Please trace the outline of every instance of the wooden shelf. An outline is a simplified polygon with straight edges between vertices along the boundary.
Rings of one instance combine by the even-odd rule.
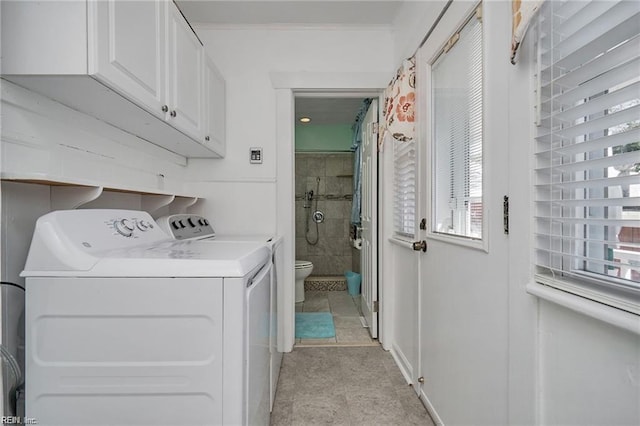
[[[6,182],[43,185],[50,186],[51,200],[51,206],[53,210],[68,209],[75,209],[97,199],[106,192],[115,192],[141,195],[141,201],[142,209],[153,215],[155,211],[168,206],[171,211],[179,213],[198,202],[199,196],[187,194],[178,194],[166,191],[143,188],[139,189],[133,188],[125,188],[115,185],[102,185],[92,182],[79,180],[75,181],[64,178],[36,175],[22,176],[2,174],[0,180]]]
[[[52,210],[75,209],[89,202],[96,200],[103,192],[103,187],[99,186],[82,186],[60,185],[52,185],[50,190],[51,196],[51,206]]]

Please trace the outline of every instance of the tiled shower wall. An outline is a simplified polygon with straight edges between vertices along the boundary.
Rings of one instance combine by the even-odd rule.
[[[314,265],[312,275],[321,276],[344,275],[345,271],[352,270],[352,248],[349,241],[350,222],[353,188],[353,153],[320,154],[316,153],[296,153],[295,159],[296,167],[295,181],[296,231],[296,259],[311,261]],[[305,222],[309,219],[309,235],[311,242],[316,240],[316,225],[307,215],[314,212],[316,207],[315,199],[319,200],[316,208],[324,213],[325,221],[318,225],[319,239],[317,245],[310,245],[305,238]],[[310,209],[303,208],[305,191],[314,190],[314,200]],[[317,186],[317,178],[320,178],[318,195]]]

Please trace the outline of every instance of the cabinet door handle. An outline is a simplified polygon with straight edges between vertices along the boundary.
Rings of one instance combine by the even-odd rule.
[[[163,113],[164,111],[165,113],[168,112],[168,107],[167,105],[163,105],[161,109]]]
[[[170,112],[170,116],[172,117],[176,117],[177,114],[175,110],[173,110]]]

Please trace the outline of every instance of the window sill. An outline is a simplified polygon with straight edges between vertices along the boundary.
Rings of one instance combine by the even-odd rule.
[[[489,253],[487,242],[486,239],[479,239],[471,238],[454,234],[450,234],[437,232],[429,231],[427,237],[429,239],[436,240],[455,245],[482,251]]]
[[[409,237],[405,236],[400,236],[396,235],[394,236],[389,238],[388,241],[393,244],[401,247],[406,248],[413,249],[413,245],[414,240],[409,240]]]
[[[640,316],[605,304],[601,303],[543,284],[537,282],[527,283],[526,290],[528,293],[540,298],[615,326],[631,332],[640,336]]]

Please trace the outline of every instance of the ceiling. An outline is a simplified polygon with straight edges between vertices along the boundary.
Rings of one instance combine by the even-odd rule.
[[[310,124],[321,124],[325,125],[338,124],[353,124],[361,106],[364,98],[354,98],[310,97],[295,97],[295,115],[296,125],[301,117],[307,117],[311,118]]]
[[[188,21],[195,26],[220,25],[283,25],[342,26],[350,27],[367,26],[380,26],[391,27],[401,7],[403,0],[362,0],[358,1],[346,0],[295,0],[285,1],[263,0],[175,0]],[[296,124],[300,117],[306,116],[312,119],[311,124],[353,124],[361,105],[363,98],[345,97],[296,97],[295,110]]]
[[[342,25],[353,26],[392,25],[403,0],[363,0],[359,1],[343,0],[294,0],[284,1],[262,0],[257,1],[233,0],[176,0],[177,4],[190,23],[194,24],[257,25],[282,24],[297,25]]]

